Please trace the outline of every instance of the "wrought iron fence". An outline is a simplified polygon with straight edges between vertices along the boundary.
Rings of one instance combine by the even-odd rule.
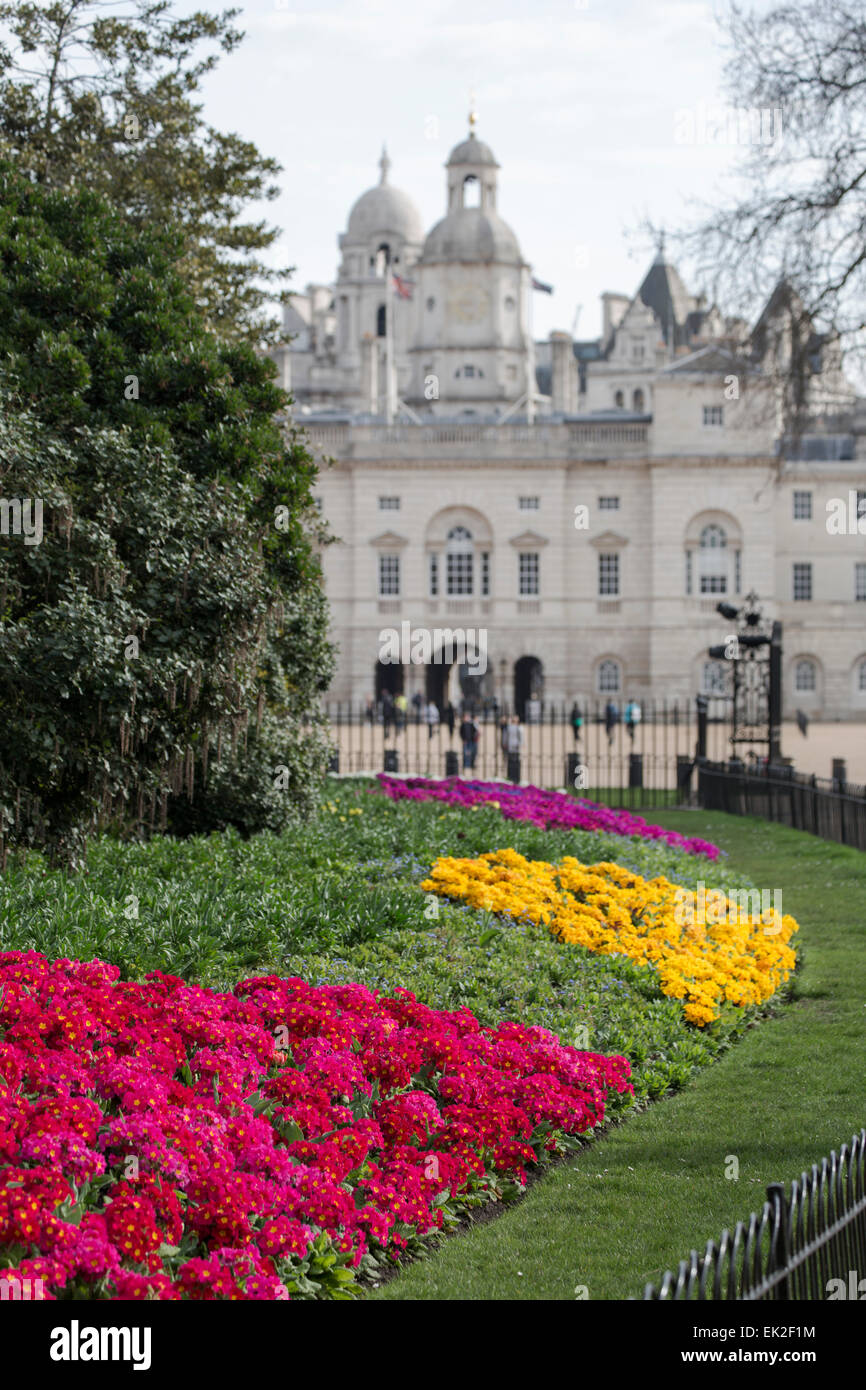
[[[519,749],[509,755],[502,741],[502,727],[515,713],[510,704],[490,703],[470,711],[481,733],[474,756],[466,761],[460,736],[461,712],[447,709],[428,724],[425,706],[410,706],[404,713],[383,704],[329,703],[324,706],[336,752],[331,769],[345,774],[387,771],[437,778],[460,775],[482,779],[507,779],[551,787],[572,787],[602,795],[613,805],[655,807],[689,799],[696,753],[697,717],[693,701],[642,701],[639,720],[629,721],[621,704],[614,719],[604,700],[579,700],[579,724],[574,719],[574,705],[528,700],[521,711]],[[719,719],[709,718],[707,746],[716,757],[726,756],[729,725],[726,706],[719,700]]]
[[[742,764],[698,760],[698,800],[702,808],[760,817],[789,825],[827,839],[866,850],[866,787],[838,779],[824,779],[796,773],[793,768],[768,766],[762,770],[749,770]]]
[[[739,1222],[732,1234],[726,1229],[718,1242],[710,1240],[703,1255],[695,1251],[679,1265],[677,1273],[667,1272],[658,1286],[646,1285],[643,1300],[740,1300],[820,1300],[861,1297],[860,1288],[866,1293],[866,1129],[862,1129],[851,1141],[793,1182],[789,1198],[782,1183],[770,1184],[761,1213],[752,1213],[747,1223]]]

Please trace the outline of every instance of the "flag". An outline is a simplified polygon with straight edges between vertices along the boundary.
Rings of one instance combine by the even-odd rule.
[[[531,278],[531,287],[533,290],[552,295],[554,292],[554,287],[533,277]]]
[[[412,299],[412,286],[415,284],[392,272],[393,287],[396,294],[403,299]]]
[[[799,729],[803,736],[807,735],[809,721],[807,715],[802,711],[798,709],[796,712],[796,721]]]

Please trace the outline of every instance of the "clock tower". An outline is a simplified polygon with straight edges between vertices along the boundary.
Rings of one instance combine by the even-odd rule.
[[[470,117],[470,135],[453,149],[447,162],[447,213],[428,234],[415,270],[415,332],[411,350],[411,386],[406,398],[421,417],[493,419],[503,415],[526,394],[531,346],[527,329],[529,273],[513,231],[497,212],[497,163],[491,149],[476,137],[474,112]]]

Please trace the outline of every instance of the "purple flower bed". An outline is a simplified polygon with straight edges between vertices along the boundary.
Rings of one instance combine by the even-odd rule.
[[[393,800],[437,800],[466,807],[495,801],[504,817],[529,822],[541,828],[574,828],[663,841],[691,853],[704,855],[715,861],[721,852],[717,846],[698,838],[688,838],[676,832],[652,825],[628,810],[609,808],[585,799],[576,799],[564,794],[535,787],[452,778],[438,780],[422,778],[395,779],[385,774],[378,774],[380,789]]]

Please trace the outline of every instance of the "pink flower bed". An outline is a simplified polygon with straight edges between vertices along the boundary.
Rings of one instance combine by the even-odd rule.
[[[356,1287],[357,1272],[408,1248],[455,1217],[468,1200],[501,1195],[504,1183],[525,1181],[525,1169],[602,1121],[610,1092],[631,1092],[627,1059],[576,1051],[542,1028],[508,1022],[486,1029],[466,1010],[439,1013],[405,991],[381,998],[360,985],[313,987],[298,979],[252,978],[223,994],[156,972],[143,984],[122,982],[116,968],[103,962],[51,961],[36,953],[0,953],[0,1267],[0,1277],[38,1281],[44,1297],[202,1299],[347,1298]]]
[[[450,778],[440,780],[417,777],[398,779],[379,773],[380,789],[392,799],[423,801],[433,799],[464,807],[495,802],[505,818],[529,822],[542,828],[574,828],[663,841],[690,853],[701,854],[714,860],[720,856],[719,847],[699,838],[682,836],[677,832],[649,824],[641,817],[625,809],[612,809],[584,799],[575,799],[565,794],[536,787]]]

